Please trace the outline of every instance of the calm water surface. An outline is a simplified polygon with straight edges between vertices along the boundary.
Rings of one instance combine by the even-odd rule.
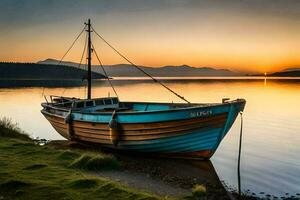
[[[222,97],[237,98],[245,98],[247,102],[244,112],[243,147],[242,153],[241,168],[242,189],[257,193],[261,192],[278,196],[285,196],[285,192],[292,196],[300,192],[300,80],[263,80],[169,80],[165,83],[192,102],[221,102]],[[35,137],[50,139],[63,139],[53,129],[40,112],[40,103],[44,100],[43,95],[59,95],[85,97],[86,87],[66,88],[35,88],[0,89],[0,115],[10,117],[18,123],[20,127]],[[230,186],[236,189],[237,181],[236,173],[240,118],[237,119],[233,126],[219,147],[216,153],[211,160],[220,179]],[[126,80],[113,80],[121,100],[132,101],[143,101],[180,102],[177,98],[158,85],[148,81]],[[94,97],[113,94],[106,82],[98,81],[95,85],[93,92]]]

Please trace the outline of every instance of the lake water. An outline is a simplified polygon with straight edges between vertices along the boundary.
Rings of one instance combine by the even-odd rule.
[[[279,196],[295,195],[300,192],[300,80],[284,79],[285,80],[271,79],[201,79],[194,78],[189,80],[169,79],[164,81],[167,85],[192,102],[220,102],[223,97],[236,98],[245,98],[247,102],[243,116],[244,122],[241,167],[241,175],[242,187],[244,191],[248,190],[262,196],[268,194]],[[0,115],[12,118],[23,129],[34,137],[44,138],[53,140],[62,138],[50,125],[40,112],[40,103],[44,100],[43,95],[58,95],[84,97],[86,93],[86,87],[50,88],[35,87],[31,88],[0,88]],[[237,184],[237,178],[236,174],[238,146],[240,127],[240,116],[236,121],[211,160],[220,179],[224,181],[227,185],[236,188]],[[113,82],[121,100],[128,101],[142,101],[181,102],[177,98],[159,85],[146,80],[127,80],[123,78]],[[112,91],[105,81],[97,81],[93,90],[93,97],[112,95]]]

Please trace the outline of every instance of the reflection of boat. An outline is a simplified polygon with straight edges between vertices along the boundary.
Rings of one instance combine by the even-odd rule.
[[[208,193],[221,195],[223,192],[226,196],[226,190],[219,177],[214,167],[212,162],[209,160],[188,160],[168,159],[153,157],[146,157],[140,154],[122,154],[118,153],[118,158],[122,162],[126,163],[126,169],[130,171],[132,170],[135,172],[141,172],[151,176],[152,177],[158,178],[173,185],[177,185],[183,188],[189,189],[196,184],[203,184],[210,188],[208,190],[217,189],[216,193],[210,192]],[[221,198],[208,198],[209,199],[223,199]]]
[[[65,138],[78,141],[95,143],[108,148],[141,152],[149,152],[162,154],[168,156],[186,157],[203,158],[207,159],[211,157],[235,120],[239,112],[243,111],[245,104],[245,99],[240,99],[229,101],[225,99],[220,103],[207,104],[191,103],[132,63],[125,57],[102,38],[91,26],[90,21],[86,24],[88,37],[87,41],[88,79],[88,92],[87,99],[82,99],[63,97],[51,97],[51,102],[42,103],[43,110],[41,111],[55,129]],[[93,31],[120,55],[140,70],[187,103],[160,103],[138,102],[121,102],[117,97],[97,98],[91,98],[91,55],[94,51],[101,65],[102,65],[91,42],[91,31]]]

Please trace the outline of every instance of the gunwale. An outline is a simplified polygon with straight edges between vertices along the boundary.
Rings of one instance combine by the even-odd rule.
[[[217,103],[197,104],[190,104],[191,106],[185,107],[179,107],[171,108],[167,110],[160,110],[140,111],[139,111],[118,112],[118,115],[129,115],[136,114],[134,115],[157,113],[172,112],[186,110],[190,110],[200,108],[202,109],[216,107],[228,106],[230,104],[237,104],[246,101],[243,99],[238,99],[234,100],[222,103]],[[157,102],[119,102],[126,104],[126,103],[131,104],[139,104],[168,105],[189,105],[189,104],[177,103],[167,103],[161,102],[163,103]],[[109,112],[86,112],[83,110],[72,110],[73,113],[85,114],[92,115],[110,115],[114,112],[113,111]],[[52,106],[51,104],[43,103],[42,104],[43,107],[47,107],[52,109],[57,110],[68,112],[71,110],[69,109],[62,108],[60,107]]]

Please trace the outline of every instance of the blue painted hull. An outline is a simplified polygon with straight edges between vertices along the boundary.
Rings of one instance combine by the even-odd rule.
[[[50,109],[43,109],[42,112],[58,132],[66,138],[74,140],[99,144],[104,147],[121,150],[140,152],[152,153],[170,156],[182,157],[209,158],[211,157],[234,122],[239,112],[243,111],[246,101],[242,99],[220,104],[194,105],[188,107],[169,109],[167,104],[151,104],[152,108],[148,111],[142,111],[136,112],[132,111],[126,112],[119,112],[114,114],[114,118],[118,125],[116,129],[107,127],[112,118],[112,112],[104,112],[100,113],[87,111],[85,112],[79,112],[73,111],[72,113],[54,108],[50,113]],[[63,123],[62,121],[68,114],[69,113],[72,119],[72,123]],[[133,108],[141,110],[145,104],[130,104]]]

